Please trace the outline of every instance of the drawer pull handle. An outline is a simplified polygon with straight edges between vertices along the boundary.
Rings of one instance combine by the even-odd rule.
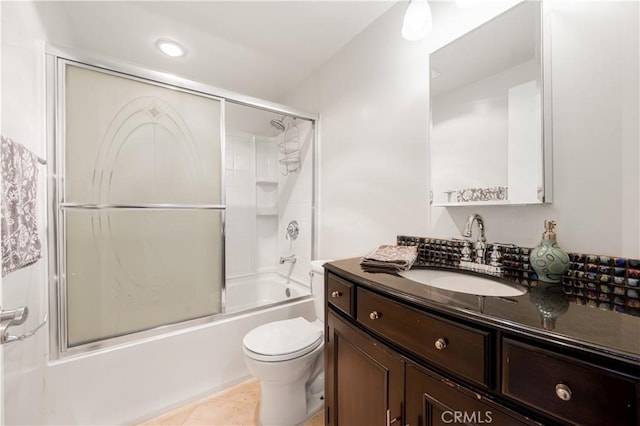
[[[372,311],[369,315],[369,316],[371,320],[375,320],[379,318],[380,318],[381,314],[380,313],[376,311]]]
[[[341,292],[336,290],[331,293],[331,297],[334,298],[339,298],[342,294]]]
[[[555,386],[555,390],[557,397],[564,401],[568,401],[570,400],[572,396],[572,392],[570,388],[567,385],[560,383]]]
[[[444,338],[438,338],[435,342],[434,344],[437,350],[444,350],[447,346],[448,341]]]

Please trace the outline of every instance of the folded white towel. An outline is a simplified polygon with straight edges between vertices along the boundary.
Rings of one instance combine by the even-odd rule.
[[[41,257],[41,244],[38,234],[35,206],[37,191],[37,157],[26,148],[3,135],[0,135],[2,188],[1,195],[1,230],[2,276],[35,262]]]

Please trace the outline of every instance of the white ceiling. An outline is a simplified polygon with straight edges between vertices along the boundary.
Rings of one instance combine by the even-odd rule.
[[[80,2],[58,1],[37,3],[37,7],[50,42],[59,46],[85,50],[95,54],[110,56],[255,97],[276,101],[297,85],[394,4],[397,0],[373,1],[206,1]],[[188,48],[188,56],[178,59],[168,58],[154,48],[154,42],[159,38],[172,38]]]

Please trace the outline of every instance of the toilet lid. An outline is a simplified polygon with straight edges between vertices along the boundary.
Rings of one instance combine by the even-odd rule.
[[[333,261],[329,259],[323,259],[321,260],[314,260],[310,262],[311,264],[311,271],[317,273],[324,273],[324,269],[323,265],[326,263]]]
[[[273,322],[265,324],[254,329],[245,335],[243,342],[244,346],[252,352],[263,355],[270,356],[274,356],[295,353],[315,344],[322,338],[322,330],[301,317],[297,318]]]

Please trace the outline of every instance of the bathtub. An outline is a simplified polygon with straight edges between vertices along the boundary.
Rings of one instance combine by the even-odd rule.
[[[259,307],[282,302],[304,296],[309,294],[310,290],[308,286],[304,286],[293,280],[287,281],[286,277],[276,273],[265,273],[256,275],[227,279],[226,284],[225,313],[235,313],[250,310]]]
[[[302,316],[311,321],[315,319],[313,298],[302,296],[310,291],[296,282],[288,284],[274,273],[273,275],[227,280],[227,313],[207,323],[126,344],[51,362],[46,366],[44,398],[41,424],[136,424],[236,384],[251,377],[245,365],[242,350],[242,339],[248,331],[267,322]],[[271,303],[276,305],[259,307]],[[240,312],[249,307],[250,311]],[[290,296],[286,295],[288,287]]]

